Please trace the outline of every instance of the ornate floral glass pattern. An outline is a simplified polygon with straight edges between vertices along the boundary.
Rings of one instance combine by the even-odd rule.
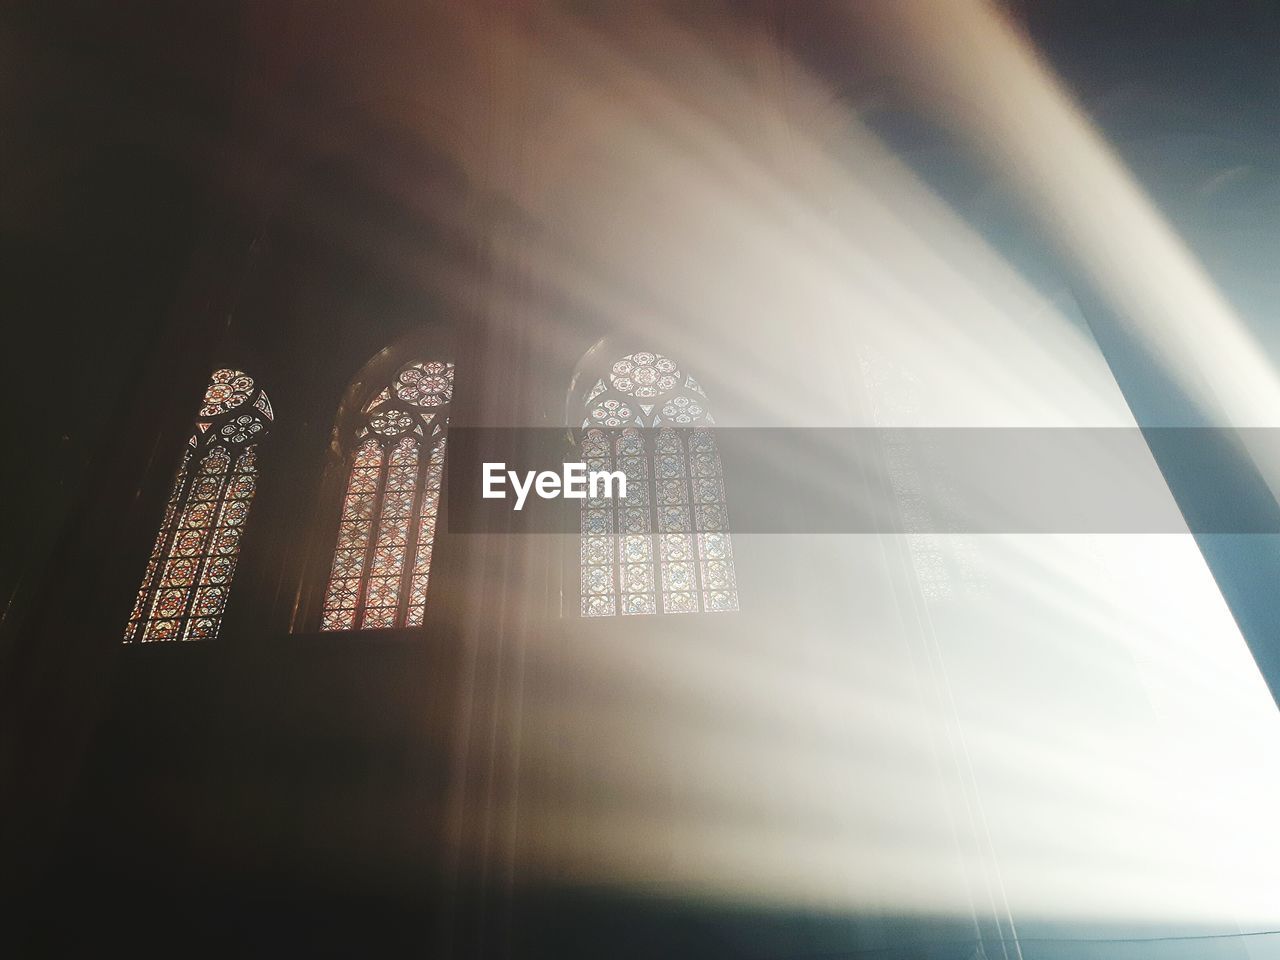
[[[215,417],[228,412],[244,404],[254,392],[254,380],[244,372],[227,369],[222,369],[214,372],[208,385],[199,416],[206,419]],[[268,412],[268,419],[272,418]]]
[[[256,443],[264,437],[272,420],[271,403],[248,374],[223,368],[212,375],[188,449],[184,453],[124,636],[125,642],[204,639],[216,638],[236,567],[241,537],[257,481]]]
[[[432,362],[412,364],[401,370],[396,379],[395,392],[399,398],[422,409],[432,409],[450,404],[453,385],[453,365],[449,363]]]
[[[321,628],[325,631],[420,626],[423,622],[446,451],[446,429],[453,386],[454,364],[445,362],[412,362],[400,368],[391,384],[379,392],[364,408],[340,519],[338,537],[321,616]]]
[[[580,613],[585,617],[661,613],[719,612],[739,609],[721,466],[704,391],[674,360],[654,352],[641,351],[619,358],[583,397],[581,451],[588,470],[621,470],[628,476],[626,501],[584,499],[581,509],[580,571]]]

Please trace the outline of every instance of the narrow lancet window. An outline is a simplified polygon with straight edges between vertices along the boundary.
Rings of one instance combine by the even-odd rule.
[[[125,642],[213,639],[218,634],[238,558],[241,538],[257,483],[257,448],[274,420],[269,399],[249,375],[239,370],[221,369],[214,372],[204,396],[194,432],[184,453],[124,636]]]
[[[351,465],[339,520],[338,536],[321,615],[322,630],[361,630],[419,626],[423,623],[445,459],[449,404],[452,396],[454,369],[453,363],[415,361],[402,366],[391,383],[366,404],[351,442]]]
[[[581,412],[581,451],[588,470],[620,470],[627,475],[627,500],[585,499],[581,508],[580,575],[580,613],[585,617],[639,614],[715,612],[738,610],[738,595],[721,465],[705,393],[694,377],[686,375],[672,358],[642,350],[617,359],[583,396]]]

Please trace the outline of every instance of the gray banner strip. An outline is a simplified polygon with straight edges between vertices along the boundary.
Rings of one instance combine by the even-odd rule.
[[[1206,428],[1092,429],[1040,429],[710,428],[699,436],[713,439],[721,464],[731,533],[1280,533],[1280,509],[1243,452],[1243,433],[1252,444],[1274,444],[1280,455],[1280,430],[1231,431]],[[445,528],[452,533],[577,533],[584,500],[540,497],[532,488],[518,511],[510,479],[501,484],[505,499],[482,497],[486,463],[501,463],[524,478],[531,471],[563,475],[565,463],[582,462],[581,430],[452,428],[449,439]],[[674,469],[658,450],[656,431],[639,431],[649,477]],[[595,507],[640,507],[646,498],[631,491],[628,500],[599,501]],[[699,485],[690,483],[690,499],[696,506]],[[681,435],[687,442],[695,433],[688,428]],[[650,482],[649,501],[658,492]]]

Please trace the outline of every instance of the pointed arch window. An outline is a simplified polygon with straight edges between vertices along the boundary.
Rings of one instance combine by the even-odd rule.
[[[366,404],[351,440],[351,464],[339,522],[338,536],[321,615],[321,629],[327,631],[421,626],[424,615],[446,452],[446,435],[454,374],[453,363],[413,361],[402,366],[391,382]]]
[[[251,376],[237,369],[219,369],[212,374],[199,411],[195,430],[182,457],[124,636],[125,642],[211,639],[217,636],[236,567],[241,539],[258,478],[257,449],[274,419],[270,401]]]
[[[656,352],[640,351],[616,358],[581,399],[581,451],[588,470],[621,470],[628,476],[626,500],[585,499],[581,508],[580,569],[580,612],[583,617],[737,611],[738,594],[721,463],[712,428],[714,423],[703,387],[674,360]]]

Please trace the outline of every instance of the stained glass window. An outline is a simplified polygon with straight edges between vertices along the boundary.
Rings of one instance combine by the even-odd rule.
[[[338,528],[338,537],[321,616],[322,630],[379,629],[422,625],[424,614],[445,459],[448,412],[453,386],[453,363],[413,361],[400,368],[392,382],[364,407],[360,423],[351,439],[354,447]]]
[[[184,451],[124,636],[125,642],[211,639],[217,635],[235,570],[241,538],[257,482],[257,448],[274,418],[269,399],[246,372],[222,368],[213,373],[202,402],[193,435]]]
[[[686,375],[672,358],[642,350],[617,359],[583,396],[581,451],[587,470],[622,470],[627,476],[627,499],[585,499],[581,508],[580,571],[580,611],[583,617],[738,610],[738,594],[721,465],[705,393],[694,377]]]

